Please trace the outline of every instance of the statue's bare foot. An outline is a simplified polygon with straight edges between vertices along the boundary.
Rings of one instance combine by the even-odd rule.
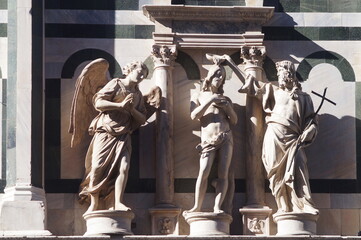
[[[224,213],[224,211],[220,209],[216,208],[214,209],[214,213]]]
[[[119,203],[115,204],[115,210],[127,211],[131,211],[131,208],[128,207],[122,203]]]

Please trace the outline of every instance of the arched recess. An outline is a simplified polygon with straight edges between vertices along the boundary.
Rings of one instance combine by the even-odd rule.
[[[355,82],[355,74],[353,69],[350,63],[342,56],[334,52],[328,51],[319,51],[311,54],[304,58],[299,65],[297,69],[297,76],[300,82],[306,81],[312,68],[319,64],[323,63],[327,63],[332,65],[336,67],[340,72],[343,80],[349,82]]]
[[[191,56],[183,52],[178,50],[177,58],[176,58],[175,62],[179,63],[182,66],[186,73],[188,79],[191,80],[199,80],[200,78],[200,71],[198,66]],[[152,77],[154,69],[154,63],[152,59],[152,56],[149,56],[144,62],[147,66],[149,70],[149,73],[147,78],[149,79]]]
[[[106,59],[109,63],[109,71],[110,75],[112,78],[116,77],[120,77],[122,76],[122,72],[121,68],[119,64],[112,55],[107,52],[103,50],[97,49],[83,49],[76,52],[70,56],[64,64],[61,75],[61,78],[72,78],[76,69],[81,63],[85,61],[94,60],[98,58],[102,58]]]

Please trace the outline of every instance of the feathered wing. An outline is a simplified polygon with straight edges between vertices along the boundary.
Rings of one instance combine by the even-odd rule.
[[[159,108],[161,103],[162,93],[160,87],[156,86],[152,88],[149,93],[143,96],[146,109],[147,113],[146,112],[146,117],[148,120],[150,116],[152,116],[155,111]]]
[[[70,117],[70,122],[69,131],[72,135],[71,143],[71,147],[73,147],[80,143],[85,133],[87,133],[90,124],[93,119],[97,114],[97,112],[94,107],[92,101],[94,94],[102,88],[109,80],[107,76],[107,72],[109,67],[109,63],[104,59],[100,58],[93,61],[86,66],[81,73],[76,82],[74,95],[71,108]]]

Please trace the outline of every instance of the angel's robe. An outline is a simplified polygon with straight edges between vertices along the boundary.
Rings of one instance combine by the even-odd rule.
[[[100,113],[92,122],[89,128],[89,132],[93,137],[88,150],[85,161],[85,169],[86,167],[85,178],[81,185],[81,190],[80,194],[81,201],[89,201],[90,194],[99,194],[100,199],[103,199],[110,195],[114,189],[115,181],[119,174],[120,164],[123,158],[127,158],[128,164],[131,156],[131,133],[141,125],[134,120],[132,116],[128,110],[122,109],[103,111],[97,109]],[[113,102],[122,102],[129,93],[125,88],[120,79],[113,79],[96,94],[93,99],[93,105],[95,106],[96,102],[101,99]],[[142,94],[138,89],[133,93],[133,103],[135,108],[144,115],[146,111]]]
[[[307,167],[307,159],[304,151],[303,146],[308,145],[313,141],[315,137],[300,148],[300,136],[306,128],[317,128],[317,122],[314,118],[314,110],[312,101],[309,95],[296,88],[289,92],[284,90],[269,83],[263,83],[251,78],[246,80],[247,81],[241,91],[249,95],[258,97],[262,102],[263,109],[266,114],[266,120],[267,128],[264,137],[262,152],[262,159],[270,184],[270,188],[275,199],[280,212],[305,212],[313,214],[318,214],[318,210],[316,209],[311,197],[309,181],[309,175]],[[312,124],[308,125],[311,120],[313,120]]]

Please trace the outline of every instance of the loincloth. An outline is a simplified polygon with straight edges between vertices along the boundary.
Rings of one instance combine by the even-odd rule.
[[[218,149],[223,146],[224,143],[232,139],[232,134],[230,130],[227,130],[229,131],[219,133],[219,134],[202,142],[196,146],[196,148],[199,152],[201,155],[201,153],[205,153],[217,150]]]

